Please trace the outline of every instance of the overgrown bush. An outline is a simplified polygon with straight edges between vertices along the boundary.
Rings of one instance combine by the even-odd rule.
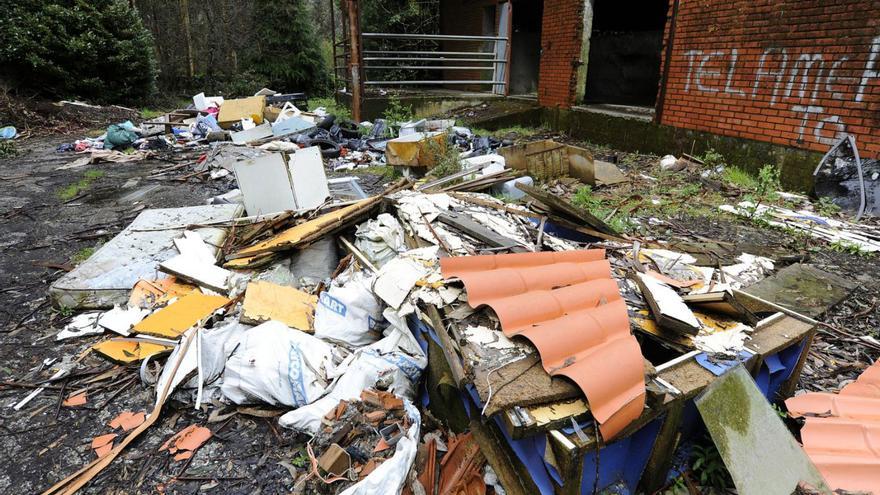
[[[4,0],[0,5],[0,11],[5,19],[0,25],[0,64],[3,68],[3,76],[14,89],[23,94],[36,94],[56,98],[80,98],[101,103],[137,103],[150,97],[155,90],[156,68],[152,37],[143,25],[136,11],[124,0],[53,0]]]
[[[263,77],[270,88],[282,92],[305,91],[314,96],[327,94],[331,89],[330,72],[321,51],[320,39],[313,29],[305,2],[301,0],[256,0],[254,10],[258,48],[249,65],[251,71]]]

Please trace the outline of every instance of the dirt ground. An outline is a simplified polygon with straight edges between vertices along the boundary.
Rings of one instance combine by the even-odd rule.
[[[55,342],[55,335],[72,315],[49,307],[47,296],[48,286],[96,246],[112,237],[145,208],[195,205],[230,188],[230,181],[178,180],[189,172],[188,166],[154,180],[147,176],[174,164],[194,160],[197,155],[176,155],[170,160],[100,164],[69,170],[56,170],[76,157],[71,153],[55,153],[56,145],[77,139],[80,135],[30,139],[19,145],[24,154],[0,162],[0,291],[3,295],[0,310],[0,450],[4,467],[0,476],[0,493],[39,493],[92,460],[91,438],[111,431],[106,423],[123,410],[150,410],[154,399],[154,389],[142,384],[137,367],[130,367],[88,395],[88,404],[79,408],[60,407],[62,397],[70,393],[62,382],[47,389],[18,412],[10,407],[31,392],[34,382],[44,379],[45,359],[73,359],[98,340],[99,336]],[[229,417],[217,417],[173,400],[167,404],[158,423],[132,443],[113,464],[84,489],[84,493],[196,493],[213,488],[224,493],[289,493],[304,470],[291,460],[300,459],[305,439],[279,427],[271,411],[241,411]],[[807,260],[823,269],[860,282],[860,289],[820,318],[824,323],[800,384],[809,390],[835,390],[879,356],[880,352],[841,336],[836,327],[852,334],[877,336],[880,268],[875,258],[833,250],[823,242],[789,238],[783,233],[728,216],[710,213],[719,197],[698,195],[680,201],[703,207],[651,210],[639,202],[660,194],[674,196],[674,190],[660,190],[649,182],[638,181],[598,192],[606,201],[619,203],[618,210],[648,225],[650,216],[665,220],[662,224],[648,227],[653,237],[721,240],[734,243],[744,251],[776,258],[779,267],[796,260]],[[217,433],[190,461],[175,461],[157,448],[172,434],[193,423],[207,423]],[[600,157],[615,162],[632,176],[658,174],[657,157],[628,154],[579,142]],[[77,373],[101,373],[112,366],[94,355],[85,357]],[[70,198],[61,191],[89,175],[96,178]],[[682,185],[694,179],[684,174],[678,180]]]
[[[88,404],[77,408],[59,407],[61,396],[69,394],[59,385],[49,388],[17,412],[10,407],[33,389],[26,385],[44,377],[38,374],[45,359],[75,357],[99,339],[95,336],[56,342],[54,336],[70,317],[50,307],[47,300],[48,286],[94,247],[114,236],[144,208],[176,207],[203,204],[209,197],[228,191],[227,181],[176,180],[174,175],[149,180],[146,176],[173,164],[163,160],[97,164],[71,170],[55,169],[75,159],[74,153],[55,153],[57,145],[79,139],[80,135],[30,139],[18,145],[24,152],[15,158],[0,160],[0,291],[3,302],[0,313],[0,403],[4,413],[0,419],[0,493],[39,493],[92,460],[91,438],[112,431],[106,424],[123,410],[151,410],[155,391],[140,383],[137,367],[129,367],[102,389],[88,395]],[[289,469],[277,463],[295,458],[304,442],[272,423],[273,419],[238,414],[208,426],[219,431],[190,462],[172,461],[167,452],[158,452],[158,447],[172,434],[191,424],[205,422],[208,414],[173,400],[167,404],[157,425],[138,438],[113,464],[84,489],[84,493],[197,493],[202,488],[216,487],[227,493],[290,493],[294,482]],[[95,169],[104,173],[68,203],[58,197],[62,191]],[[111,364],[95,356],[85,357],[78,371],[99,371],[111,368]],[[177,156],[173,160],[192,161],[197,155]],[[184,176],[190,170],[181,170],[175,177]]]

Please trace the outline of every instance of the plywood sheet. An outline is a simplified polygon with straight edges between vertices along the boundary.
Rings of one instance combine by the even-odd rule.
[[[157,311],[133,327],[132,332],[168,338],[175,338],[191,327],[231,301],[224,297],[195,293],[191,293]]]
[[[258,324],[271,320],[279,321],[288,327],[312,333],[313,329],[314,313],[317,302],[317,297],[294,288],[263,281],[255,281],[249,283],[247,287],[243,307],[242,321],[246,323]]]

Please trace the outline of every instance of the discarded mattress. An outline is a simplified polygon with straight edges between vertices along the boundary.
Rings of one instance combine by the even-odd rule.
[[[610,273],[610,265],[603,250],[589,250],[441,258],[441,267],[444,278],[459,277],[464,283],[471,308],[487,304],[498,314],[504,334],[509,337],[520,335],[530,340],[539,351],[544,369],[551,375],[563,375],[575,382],[583,392],[606,440],[612,438],[641,414],[645,403],[644,367],[642,354],[635,338],[630,332],[626,306]]]
[[[880,492],[880,415],[880,360],[862,373],[857,380],[843,387],[839,394],[825,393],[807,393],[786,400],[786,405],[791,416],[807,416],[801,434],[804,449],[833,490],[874,493]]]
[[[180,237],[186,226],[227,221],[242,215],[242,206],[237,204],[226,204],[164,209],[150,209],[139,214],[129,226],[95,252],[92,256],[72,271],[62,277],[50,287],[50,296],[55,306],[73,308],[110,308],[117,304],[124,305],[128,300],[132,287],[141,279],[156,279],[162,277],[158,272],[158,264],[178,255],[173,240]],[[226,234],[226,228],[191,228],[210,246],[221,246]]]

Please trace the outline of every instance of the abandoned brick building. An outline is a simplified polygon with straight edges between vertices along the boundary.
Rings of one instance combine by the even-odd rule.
[[[440,2],[440,43],[433,74],[418,87],[481,91],[536,101],[542,109],[531,115],[564,131],[624,148],[663,153],[713,146],[738,156],[746,163],[776,160],[790,180],[810,173],[804,165],[847,133],[855,137],[863,157],[880,158],[880,16],[879,0],[756,0],[650,0],[620,3],[610,0],[448,0]],[[406,85],[404,81],[381,82],[371,75],[372,60],[394,61],[387,52],[378,57],[365,52],[367,85]],[[409,65],[417,67],[418,57],[408,57]]]

